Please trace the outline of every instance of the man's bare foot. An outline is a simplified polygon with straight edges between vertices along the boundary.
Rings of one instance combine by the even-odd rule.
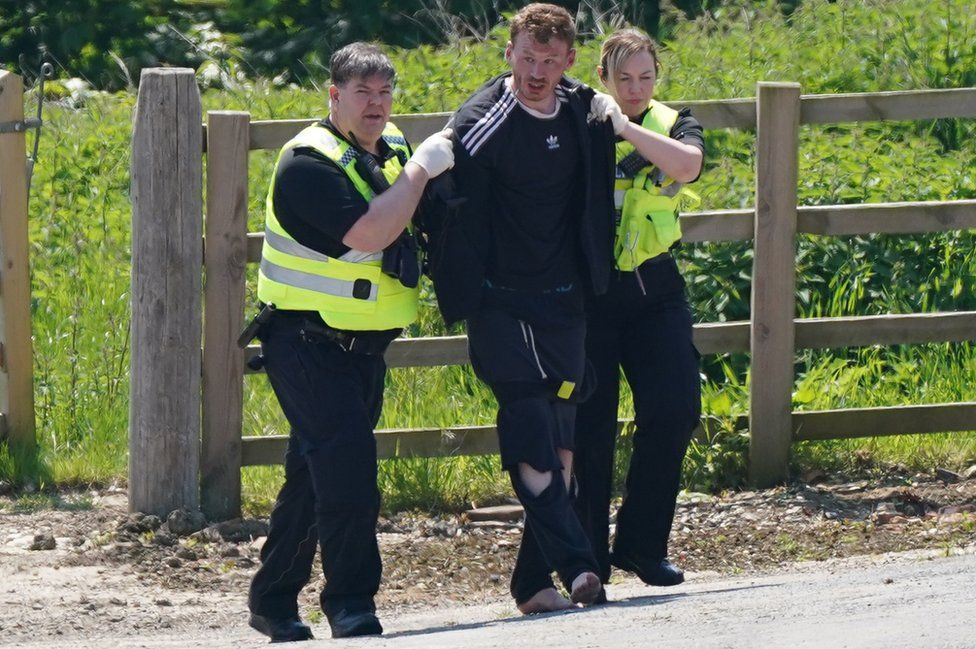
[[[558,593],[555,588],[550,587],[539,591],[533,597],[519,605],[517,607],[520,612],[526,615],[558,611],[568,609],[574,607],[573,603]]]
[[[600,594],[602,587],[599,577],[595,574],[591,572],[583,572],[575,578],[572,584],[571,597],[573,603],[590,604],[594,602]]]

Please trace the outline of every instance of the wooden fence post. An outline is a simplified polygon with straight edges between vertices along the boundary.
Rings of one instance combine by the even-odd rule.
[[[796,232],[800,85],[795,83],[760,83],[757,88],[756,199],[754,253],[751,300],[750,481],[761,488],[787,480],[792,432],[791,411],[792,389],[794,383],[795,241]]]
[[[0,438],[7,437],[11,445],[30,452],[36,448],[33,391],[33,364],[31,328],[26,164],[26,142],[23,128],[14,129],[14,124],[23,123],[24,115],[22,78],[12,73],[0,70],[0,123],[7,127],[0,134]]]
[[[131,198],[133,207],[131,293],[131,371],[129,437],[129,509],[163,515],[176,508],[198,509],[199,501],[198,477],[200,444],[201,328],[202,218],[202,108],[193,70],[185,68],[159,68],[142,70],[133,133],[131,172]]]
[[[248,166],[250,115],[246,112],[210,111],[207,120],[207,205],[205,225],[205,263],[202,441],[201,472],[201,506],[208,518],[219,520],[240,516],[244,353],[237,347],[236,340],[242,328],[247,248]]]

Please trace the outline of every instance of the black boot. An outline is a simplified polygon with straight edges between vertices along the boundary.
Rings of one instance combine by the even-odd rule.
[[[342,638],[360,636],[381,635],[383,631],[382,627],[374,612],[368,610],[352,612],[344,609],[329,618],[333,638]]]
[[[251,627],[270,638],[272,643],[311,640],[313,636],[309,627],[303,623],[297,616],[284,618],[274,618],[251,613],[249,623]]]
[[[656,586],[671,586],[680,584],[685,580],[682,570],[670,563],[666,558],[657,560],[644,560],[634,555],[615,551],[611,556],[612,565],[634,574],[646,584]]]

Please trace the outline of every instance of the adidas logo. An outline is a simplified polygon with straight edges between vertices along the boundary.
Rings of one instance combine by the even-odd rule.
[[[546,140],[549,150],[554,150],[559,148],[558,137],[554,135],[550,135]]]

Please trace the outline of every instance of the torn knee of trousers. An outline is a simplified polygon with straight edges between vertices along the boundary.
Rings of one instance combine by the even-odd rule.
[[[533,494],[532,492],[524,482],[519,474],[518,468],[510,472],[513,488],[520,501],[524,503],[528,500],[535,504],[542,505],[556,501],[565,496],[566,492],[561,472],[557,470],[550,471],[550,481],[547,487],[538,494]]]

